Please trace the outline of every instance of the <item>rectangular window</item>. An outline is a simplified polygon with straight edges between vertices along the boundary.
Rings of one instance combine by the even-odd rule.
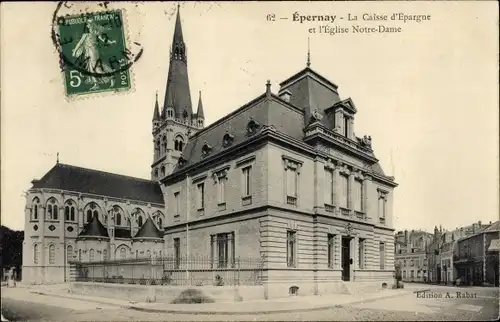
[[[347,209],[348,207],[348,203],[349,183],[349,179],[347,175],[342,174],[340,176],[341,192],[340,207]]]
[[[234,267],[235,259],[235,252],[234,235],[234,231],[229,233],[222,233],[211,236],[211,247],[212,267],[223,268]]]
[[[355,199],[354,206],[354,210],[359,212],[363,212],[363,182],[360,180],[355,180],[355,184],[354,191],[355,189],[354,195]]]
[[[218,204],[222,204],[225,203],[225,199],[226,181],[227,180],[226,177],[219,177],[217,187],[218,185]]]
[[[180,238],[174,238],[174,269],[179,269],[180,265]]]
[[[294,231],[288,230],[287,233],[287,267],[295,267],[296,265],[296,232]]]
[[[198,192],[197,201],[197,206],[198,210],[200,210],[204,209],[204,183],[199,183],[197,186],[197,194]]]
[[[413,278],[414,278],[414,270],[411,270],[410,273],[410,277]]]
[[[251,167],[246,167],[242,169],[242,189],[243,197],[250,196],[251,194]]]
[[[333,205],[334,203],[334,174],[333,170],[329,169],[325,169],[326,176],[325,185],[325,204]]]
[[[330,268],[334,268],[334,264],[335,264],[334,260],[335,252],[335,235],[331,234],[329,234],[327,235],[328,243],[328,251],[327,249],[328,255],[328,267]]]
[[[286,177],[287,185],[287,196],[290,197],[297,197],[297,176],[296,169],[288,168],[286,171],[287,179]]]
[[[385,268],[385,246],[384,242],[380,242],[379,244],[380,268],[382,270],[386,269]]]
[[[358,252],[359,269],[364,269],[365,263],[365,239],[361,238],[359,239]]]
[[[174,216],[179,216],[180,214],[180,192],[176,192],[174,193],[175,205],[175,209]]]

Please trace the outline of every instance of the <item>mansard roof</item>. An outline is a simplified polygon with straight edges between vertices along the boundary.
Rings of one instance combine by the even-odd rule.
[[[107,230],[103,225],[98,218],[98,216],[93,216],[90,222],[85,225],[83,229],[79,234],[78,237],[93,238],[91,237],[100,238],[109,238],[109,236]]]
[[[198,163],[231,147],[242,146],[251,141],[255,134],[267,128],[273,129],[276,134],[300,144],[307,145],[304,141],[304,128],[314,114],[309,111],[311,107],[301,107],[285,100],[267,91],[266,92],[229,114],[191,136],[184,149],[181,157],[172,174],[174,175],[193,165]],[[316,80],[310,81],[317,83],[318,79],[329,88],[328,90],[320,89],[307,90],[307,95],[328,93],[327,97],[316,97],[307,100],[316,100],[326,107],[332,107],[337,101],[343,104],[353,104],[351,99],[337,100],[336,85],[328,81],[311,69],[307,68],[280,84],[287,86],[295,79],[300,80],[302,75],[314,76]],[[379,163],[373,163],[371,171],[381,177],[386,177]],[[328,118],[323,114],[319,121],[314,118],[313,123],[331,129],[322,122]],[[302,89],[309,88],[308,84],[301,84],[297,96],[300,104]],[[372,152],[367,151],[366,155],[377,161]],[[251,121],[256,126],[254,134],[251,130]],[[228,134],[232,137],[229,143],[224,139]],[[360,140],[353,140],[353,144],[359,144]],[[211,149],[202,148],[207,146]]]
[[[160,204],[164,204],[163,195],[159,183],[154,181],[90,169],[58,163],[39,180],[33,180],[33,188],[43,188],[56,189],[111,197]]]
[[[140,228],[134,238],[154,238],[163,239],[163,234],[155,225],[150,217],[148,217],[148,218],[145,222]]]

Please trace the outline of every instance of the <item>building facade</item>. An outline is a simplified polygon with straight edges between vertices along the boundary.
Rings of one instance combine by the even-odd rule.
[[[396,245],[395,260],[397,265],[401,268],[402,280],[406,282],[427,282],[428,266],[427,246],[432,240],[432,235],[428,232],[417,230],[413,230],[409,233],[406,229],[404,232],[398,232],[396,235]]]
[[[458,240],[458,252],[454,257],[454,263],[458,277],[464,285],[498,285],[498,273],[499,269],[498,258],[498,253],[495,247],[499,240],[500,222],[498,221],[481,231],[473,235]]]
[[[200,94],[196,114],[192,108],[187,66],[187,47],[183,36],[179,11],[174,30],[168,78],[163,105],[156,99],[153,116],[153,162],[151,166],[152,181],[127,177],[59,164],[33,186],[28,195],[25,248],[25,262],[35,279],[42,268],[47,276],[58,276],[69,258],[94,261],[98,253],[104,259],[148,255],[147,251],[176,256],[209,256],[217,268],[231,267],[236,257],[260,258],[263,264],[263,279],[268,284],[268,297],[288,294],[290,287],[300,288],[301,294],[317,294],[342,291],[347,282],[359,282],[358,285],[391,284],[394,271],[393,204],[395,180],[384,173],[373,151],[371,136],[357,137],[354,132],[355,115],[358,111],[351,98],[341,99],[336,85],[312,69],[309,61],[305,68],[281,83],[279,93],[272,93],[269,80],[262,94],[211,125],[204,127],[204,113]],[[116,179],[113,187],[98,178],[108,175]],[[72,172],[84,172],[85,176],[77,179]],[[162,239],[155,229],[163,230]],[[30,221],[35,212],[37,221]]]

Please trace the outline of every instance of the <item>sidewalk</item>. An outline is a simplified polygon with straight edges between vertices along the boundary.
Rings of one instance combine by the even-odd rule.
[[[55,291],[38,290],[34,289],[24,289],[25,296],[24,299],[30,301],[28,298],[37,297],[46,297],[48,300],[59,304],[60,300],[54,300],[57,298],[69,300],[70,299],[90,305],[98,305],[107,307],[122,308],[146,312],[159,313],[182,314],[201,314],[210,315],[214,314],[227,315],[241,314],[247,315],[298,312],[322,310],[344,305],[351,305],[370,302],[382,299],[386,299],[403,296],[412,293],[415,289],[407,290],[403,289],[393,290],[387,290],[358,296],[337,294],[318,296],[303,296],[291,297],[269,300],[260,300],[239,302],[192,304],[141,303],[106,298],[87,296]],[[2,296],[10,297],[8,293]]]

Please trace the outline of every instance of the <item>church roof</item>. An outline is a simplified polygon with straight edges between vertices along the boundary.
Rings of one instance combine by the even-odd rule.
[[[163,195],[159,183],[154,181],[111,173],[69,165],[58,163],[39,180],[33,180],[33,188],[47,188],[99,195],[124,199],[155,203],[158,204],[164,204]]]
[[[150,217],[148,217],[148,218],[145,222],[140,228],[134,238],[156,238],[163,239],[163,234],[155,225]]]
[[[114,234],[115,238],[131,238],[131,230],[129,229],[123,228],[119,228],[115,227],[115,229]]]
[[[90,222],[85,225],[83,229],[79,234],[78,237],[100,237],[109,238],[109,236],[107,230],[103,225],[98,218],[98,216],[93,216]]]

